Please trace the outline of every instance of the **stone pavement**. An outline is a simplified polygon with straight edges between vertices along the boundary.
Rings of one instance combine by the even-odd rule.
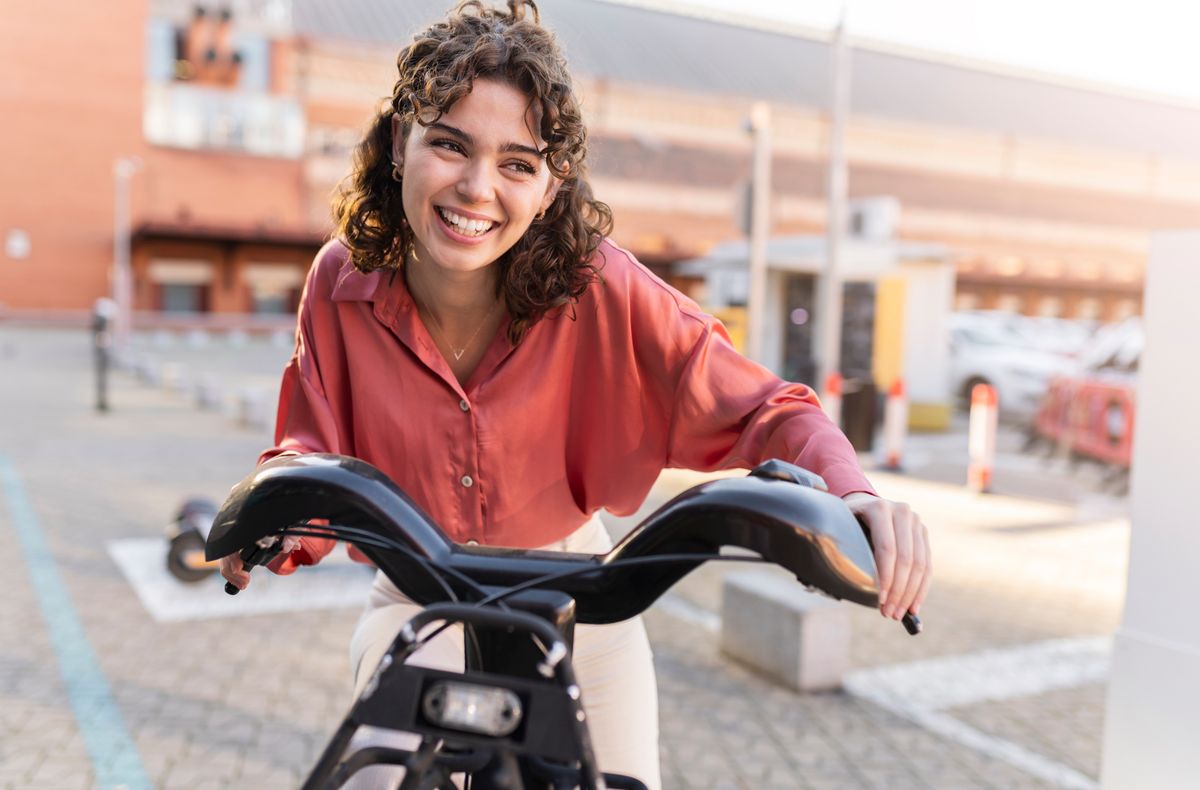
[[[348,640],[358,612],[353,606],[165,622],[153,619],[110,556],[108,544],[127,538],[157,539],[183,497],[199,494],[219,499],[253,464],[270,431],[239,426],[227,411],[197,409],[190,395],[144,384],[128,374],[114,375],[111,414],[93,412],[90,348],[85,333],[0,326],[0,550],[9,559],[0,611],[0,789],[115,787],[179,788],[284,788],[297,786],[349,704]],[[1019,432],[1002,434],[995,495],[974,496],[957,484],[965,456],[964,425],[945,435],[910,438],[910,474],[871,473],[882,494],[910,502],[933,530],[937,576],[922,615],[927,630],[916,639],[868,609],[846,605],[854,627],[848,691],[798,696],[721,657],[714,628],[725,564],[701,568],[646,615],[659,672],[664,780],[667,788],[980,787],[1093,786],[1099,771],[1108,642],[1121,614],[1129,527],[1124,501],[1095,493],[1097,474],[1021,456]],[[181,363],[220,382],[224,401],[247,385],[271,389],[289,349],[266,341],[175,343],[165,336],[143,346],[148,361]],[[700,478],[668,471],[646,504],[647,510]],[[620,532],[630,521],[612,517],[609,528]]]

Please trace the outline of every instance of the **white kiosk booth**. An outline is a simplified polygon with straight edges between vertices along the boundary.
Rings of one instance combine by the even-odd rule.
[[[849,237],[843,241],[841,272],[846,285],[843,318],[842,373],[849,376],[870,376],[882,392],[902,376],[907,392],[911,428],[942,430],[949,426],[953,402],[949,384],[949,348],[946,321],[953,304],[955,271],[942,245]],[[812,349],[813,318],[821,306],[815,303],[816,281],[825,267],[828,243],[824,236],[773,237],[767,244],[768,280],[763,364],[780,375],[816,387]],[[746,306],[749,287],[749,244],[745,240],[718,245],[707,256],[676,264],[679,275],[704,278],[703,306],[720,314],[723,309]]]

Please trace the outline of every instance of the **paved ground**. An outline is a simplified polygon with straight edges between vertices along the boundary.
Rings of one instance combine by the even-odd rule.
[[[84,334],[0,326],[0,555],[10,559],[0,611],[0,788],[283,788],[297,786],[348,705],[349,683],[346,649],[357,611],[349,607],[164,622],[153,619],[108,551],[114,540],[158,538],[181,498],[196,493],[218,498],[246,472],[268,439],[268,428],[239,425],[232,415],[237,396],[249,386],[271,397],[287,344],[142,338],[143,368],[207,380],[225,411],[197,409],[189,386],[172,391],[125,374],[114,377],[111,414],[92,411],[91,357]],[[911,438],[908,475],[872,474],[882,493],[911,502],[934,531],[937,579],[923,613],[927,631],[915,639],[869,610],[846,605],[853,629],[847,691],[807,695],[789,693],[720,655],[714,628],[724,566],[701,569],[647,616],[660,676],[664,778],[668,788],[989,787],[1092,786],[1099,772],[1107,653],[1123,600],[1129,526],[1124,501],[1098,492],[1099,472],[1021,455],[1019,431],[1003,433],[994,496],[965,492],[965,425],[946,435]],[[697,480],[692,474],[668,473],[647,503],[648,508]]]

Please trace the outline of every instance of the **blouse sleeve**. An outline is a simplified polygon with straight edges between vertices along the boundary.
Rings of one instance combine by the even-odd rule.
[[[625,318],[636,349],[635,371],[643,409],[666,423],[665,466],[708,472],[733,468],[752,468],[769,459],[782,459],[821,475],[835,497],[858,491],[875,493],[858,464],[858,457],[845,435],[826,416],[813,390],[803,384],[788,383],[738,352],[719,321],[652,273],[626,250],[607,242],[604,273],[606,282],[628,312]]]
[[[673,350],[684,355],[676,369],[667,448],[669,466],[707,471],[730,468],[750,468],[772,457],[789,461],[824,477],[831,493],[841,497],[853,492],[876,494],[858,464],[857,455],[844,434],[826,416],[813,389],[804,385],[785,381],[737,352],[720,322],[701,311],[685,297],[672,290],[674,304],[658,311],[659,320],[667,319],[666,336],[674,336]]]
[[[279,398],[273,447],[263,452],[259,458],[260,464],[276,457],[312,453],[341,453],[336,420],[323,386],[318,353],[316,315],[322,306],[317,304],[323,298],[326,306],[330,304],[328,292],[323,294],[318,278],[322,267],[318,264],[311,269],[302,294],[297,323],[295,350],[283,374]],[[334,540],[302,536],[299,548],[279,557],[268,566],[274,572],[281,575],[292,574],[300,565],[314,565],[333,549]]]

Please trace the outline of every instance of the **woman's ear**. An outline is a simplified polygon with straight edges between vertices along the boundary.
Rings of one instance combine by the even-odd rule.
[[[402,167],[404,160],[405,134],[402,120],[398,114],[393,114],[391,120],[392,143],[391,154],[391,159],[395,166]]]
[[[546,212],[555,199],[559,190],[563,184],[563,180],[553,176],[551,176],[542,200],[540,206],[540,212]]]

